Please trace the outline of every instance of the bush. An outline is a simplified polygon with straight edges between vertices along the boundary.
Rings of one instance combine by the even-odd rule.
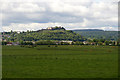
[[[21,42],[20,45],[33,45],[33,43],[31,42]]]
[[[52,41],[38,41],[37,40],[36,45],[55,45],[56,43]]]

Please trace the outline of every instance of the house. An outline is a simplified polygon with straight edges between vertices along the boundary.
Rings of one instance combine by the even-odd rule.
[[[67,43],[72,44],[73,41],[61,41]]]
[[[12,45],[19,45],[19,42],[12,42]]]
[[[6,45],[11,46],[13,44],[8,44]]]
[[[89,44],[89,42],[85,41],[83,42],[84,46],[85,44]]]
[[[36,42],[32,41],[33,44],[36,44],[34,43]]]
[[[15,31],[19,34],[20,34],[20,31]]]
[[[110,47],[112,44],[109,44]]]
[[[10,42],[9,41],[6,45],[7,45],[9,46],[13,44]]]
[[[96,45],[96,43],[94,42],[89,43],[92,45]]]
[[[51,27],[46,28],[49,30],[50,30],[54,29]]]
[[[6,42],[8,40],[5,39],[3,39],[1,40]]]
[[[118,45],[119,44],[116,40],[115,43],[115,45]]]
[[[58,44],[65,43],[72,44],[73,41],[59,41],[55,43]]]
[[[19,42],[8,42],[6,45],[10,46],[13,45],[19,45]]]

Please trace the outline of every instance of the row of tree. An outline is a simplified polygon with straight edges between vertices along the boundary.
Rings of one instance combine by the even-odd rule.
[[[119,46],[120,46],[120,43],[116,41],[110,41],[104,40],[106,41],[98,40],[100,41],[96,40],[84,41],[83,42],[79,41],[67,41],[69,42],[65,41],[61,41],[47,40],[41,40],[39,41],[35,41],[37,42],[31,41],[23,41],[19,42],[18,46],[19,45],[109,45],[116,46],[114,45]],[[2,41],[2,45],[6,45],[11,43],[13,42],[10,42]]]

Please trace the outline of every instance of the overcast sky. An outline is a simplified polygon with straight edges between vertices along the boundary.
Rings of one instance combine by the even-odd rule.
[[[2,28],[1,26],[0,31],[11,31],[9,30],[18,31],[35,30],[44,29],[48,27],[57,26],[62,26],[69,30],[78,29],[94,29],[113,30],[117,30],[118,28],[118,1],[120,0],[36,0],[30,0],[25,2],[25,1],[9,0],[9,3],[7,0],[3,0],[5,1],[0,2],[1,5],[0,6],[2,10],[1,10],[0,14],[0,18],[2,23]]]

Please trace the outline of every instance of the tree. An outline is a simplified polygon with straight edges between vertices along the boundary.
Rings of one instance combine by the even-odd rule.
[[[2,45],[6,45],[7,43],[8,42],[2,41]]]
[[[105,41],[105,44],[108,45],[109,45],[109,41]]]

